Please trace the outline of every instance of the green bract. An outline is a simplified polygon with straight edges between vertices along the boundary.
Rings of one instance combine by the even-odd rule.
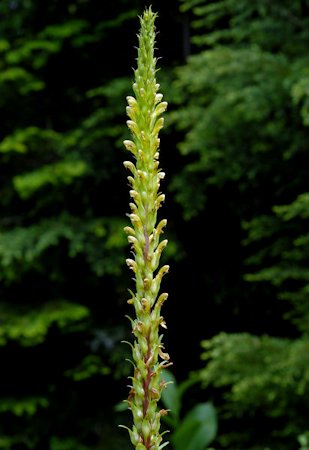
[[[150,8],[145,11],[141,20],[141,28],[139,37],[138,61],[133,88],[136,97],[127,97],[128,104],[127,113],[130,119],[127,123],[132,135],[132,140],[123,141],[125,146],[135,157],[135,165],[130,160],[123,163],[131,173],[128,179],[131,186],[130,195],[132,199],[130,219],[133,227],[125,227],[134,255],[134,259],[127,259],[127,265],[135,273],[136,291],[128,302],[135,307],[136,319],[131,319],[133,333],[136,339],[132,348],[134,364],[134,374],[128,400],[129,407],[132,411],[134,424],[132,430],[129,430],[131,441],[137,450],[160,450],[168,443],[161,444],[163,435],[159,433],[161,416],[167,414],[165,410],[157,411],[157,403],[166,384],[160,377],[161,370],[169,365],[169,355],[163,351],[162,336],[159,335],[159,327],[167,328],[161,313],[161,307],[167,296],[166,292],[159,295],[160,286],[163,275],[168,272],[169,266],[165,265],[158,269],[162,251],[167,244],[167,240],[160,241],[160,236],[166,224],[165,218],[157,224],[157,211],[166,197],[159,192],[160,182],[165,175],[159,168],[159,141],[158,134],[163,125],[162,115],[168,104],[162,101],[162,94],[158,93],[159,85],[156,81],[156,58],[154,58],[155,30],[154,24],[156,16]]]

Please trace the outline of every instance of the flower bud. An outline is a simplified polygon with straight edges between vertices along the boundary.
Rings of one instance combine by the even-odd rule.
[[[168,297],[168,293],[162,293],[159,297],[157,301],[158,304],[160,304],[160,307]]]
[[[158,208],[160,207],[162,202],[164,202],[165,198],[165,195],[164,194],[160,194],[155,201],[155,205],[154,203],[156,209],[160,209]]]
[[[138,241],[134,236],[130,235],[127,237],[129,243],[134,244],[138,244]]]
[[[138,443],[135,450],[147,450],[145,446],[141,443]]]
[[[165,321],[162,316],[161,318],[160,316],[159,322],[160,326],[161,326],[166,329],[167,329],[167,326]]]
[[[135,190],[130,190],[129,193],[131,197],[132,198],[136,201],[140,199],[140,194]]]
[[[135,273],[136,273],[137,269],[137,265],[135,261],[131,259],[126,259],[126,263],[131,270]]]
[[[159,103],[155,110],[155,114],[158,116],[164,112],[166,111],[168,105],[167,102],[162,102],[160,103]]]
[[[136,422],[136,426],[141,425],[142,423],[143,413],[142,409],[138,406],[136,404],[132,403],[131,406],[132,412],[134,416]]]
[[[129,170],[134,174],[135,174],[136,169],[134,165],[131,161],[124,161],[123,164],[125,168]],[[126,142],[132,142],[130,141],[123,141]]]
[[[144,310],[145,312],[149,312],[151,306],[149,300],[145,299],[147,298],[142,298],[141,302]]]
[[[127,102],[129,105],[130,106],[132,107],[137,105],[137,102],[135,98],[131,96],[127,96],[126,98]]]
[[[165,353],[160,350],[159,351],[159,355],[163,360],[168,361],[169,361],[170,357],[168,353]]]
[[[135,360],[138,360],[142,358],[142,355],[140,351],[139,346],[137,343],[138,342],[135,342],[133,350],[133,355]]]
[[[130,202],[129,205],[133,214],[136,215],[137,215],[138,211],[137,205],[134,203]]]
[[[137,224],[141,223],[139,216],[136,214],[132,213],[130,214],[129,215],[130,219],[132,223],[136,223]]]
[[[139,443],[139,439],[140,437],[137,431],[135,425],[133,431],[129,430],[130,437],[131,443],[135,446]]]
[[[164,125],[164,118],[162,117],[160,117],[156,122],[152,131],[152,135],[155,136],[156,136],[163,127]],[[129,122],[128,120],[127,123]]]
[[[136,147],[135,143],[130,140],[124,140],[123,143],[127,150],[134,154],[136,153]]]
[[[161,102],[162,98],[163,98],[163,94],[161,93],[157,93],[155,96],[155,103],[157,103]]]
[[[144,289],[147,290],[151,287],[151,280],[148,278],[144,278],[143,282],[144,286]]]
[[[153,271],[155,271],[157,268],[159,264],[161,255],[163,250],[166,246],[168,242],[167,238],[160,243],[154,253],[151,266]]]
[[[148,352],[148,343],[146,338],[142,337],[140,339],[140,345],[141,351],[145,356]]]
[[[127,122],[126,122],[128,127],[134,134],[138,134],[139,130],[137,125],[136,122],[135,122],[131,120],[127,120]]]
[[[132,227],[126,226],[125,228],[124,226],[124,231],[128,234],[130,234],[134,236],[135,235],[135,231]]]
[[[156,296],[160,287],[161,281],[164,275],[169,272],[169,266],[167,265],[163,265],[165,266],[161,267],[158,273],[154,279],[152,284],[151,291],[154,296]]]
[[[142,423],[142,433],[144,437],[144,440],[148,440],[146,439],[150,436],[151,430],[151,428],[148,420],[146,419],[144,419]]]
[[[156,228],[156,232],[159,234],[163,232],[163,228],[166,227],[167,223],[167,220],[166,219],[162,219],[159,223],[157,227]]]
[[[135,182],[134,178],[132,176],[128,176],[127,178],[129,183],[129,185],[134,186]]]
[[[146,379],[148,372],[148,371],[144,362],[140,360],[138,361],[136,361],[137,367],[140,373],[142,378],[145,379]]]

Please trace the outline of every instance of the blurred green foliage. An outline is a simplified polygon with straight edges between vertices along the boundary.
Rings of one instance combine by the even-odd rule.
[[[153,9],[159,11],[158,38],[162,85],[169,105],[166,131],[162,138],[162,166],[167,174],[168,258],[173,258],[168,290],[171,298],[165,313],[169,327],[168,344],[179,385],[167,391],[174,408],[168,419],[176,421],[191,414],[203,398],[216,406],[219,425],[214,449],[285,450],[308,448],[308,353],[309,312],[308,231],[309,201],[308,187],[309,61],[309,1],[183,0],[153,0]],[[1,364],[0,407],[0,450],[128,450],[127,436],[116,428],[118,418],[113,406],[127,395],[124,379],[130,369],[124,362],[129,352],[119,341],[131,339],[125,322],[128,276],[124,263],[127,245],[123,231],[128,200],[121,141],[126,137],[125,116],[125,96],[130,94],[137,18],[145,6],[142,0],[104,2],[97,0],[53,0],[46,3],[32,0],[4,0],[0,2],[0,294],[0,352]],[[184,399],[178,395],[191,370],[196,370],[205,392],[196,383]],[[199,370],[199,341],[203,340],[203,368]]]
[[[221,197],[236,214],[240,225],[241,279],[251,305],[255,304],[252,316],[259,309],[253,328],[244,323],[240,331],[262,330],[261,336],[245,333],[220,333],[202,343],[204,351],[202,358],[208,362],[200,374],[205,387],[214,392],[217,401],[222,428],[218,438],[220,448],[235,449],[287,449],[296,448],[298,436],[306,432],[309,417],[308,402],[309,360],[308,334],[309,330],[308,187],[308,58],[309,29],[308,2],[296,1],[273,2],[183,0],[181,8],[192,13],[193,40],[196,51],[184,66],[177,69],[178,109],[172,113],[174,125],[185,134],[178,148],[182,154],[190,157],[189,162],[173,180],[173,187],[188,219],[201,213],[219,192]],[[280,315],[269,320],[271,308],[277,309]],[[279,320],[286,320],[286,325],[280,328]],[[278,301],[285,301],[280,307]]]
[[[46,303],[41,307],[27,311],[23,306],[13,308],[4,306],[0,308],[2,321],[0,325],[0,346],[4,346],[10,341],[15,341],[24,346],[29,346],[36,345],[44,341],[51,326],[56,323],[58,327],[70,330],[70,323],[75,325],[85,320],[89,315],[89,311],[85,306],[77,304],[61,301],[55,301]]]
[[[169,387],[162,392],[162,401],[164,406],[169,412],[168,416],[163,416],[168,424],[172,427],[172,432],[170,440],[175,450],[205,450],[214,439],[216,437],[218,425],[216,411],[212,403],[206,402],[195,404],[191,410],[183,417],[181,417],[181,412],[184,395],[190,386],[194,385],[198,380],[197,376],[192,376],[186,380],[178,384],[174,375],[168,370],[164,370],[162,374],[162,379],[169,383]]]
[[[116,48],[110,48],[109,40],[124,26],[127,34],[136,20],[137,8],[121,0],[112,7],[87,1],[52,1],[47,6],[31,0],[3,1],[0,6],[0,32],[0,106],[2,113],[0,137],[1,190],[0,245],[1,314],[0,329],[1,359],[4,367],[0,392],[0,447],[6,450],[43,448],[53,450],[119,447],[119,441],[112,427],[107,440],[105,428],[109,430],[113,422],[111,412],[122,391],[102,403],[103,394],[115,377],[122,377],[128,370],[123,365],[127,350],[120,350],[119,341],[126,335],[125,326],[119,327],[126,298],[123,270],[126,242],[123,231],[126,199],[120,148],[125,128],[123,124],[125,95],[129,94],[131,62],[119,70],[121,62],[106,63]],[[120,321],[113,320],[116,310]],[[134,45],[133,31],[130,47]]]
[[[220,390],[225,400],[222,407],[222,414],[226,421],[232,418],[246,418],[246,428],[240,434],[231,428],[220,438],[221,444],[224,448],[233,448],[237,446],[245,449],[254,439],[257,443],[263,439],[263,444],[258,444],[257,448],[268,447],[274,449],[278,441],[283,448],[293,448],[295,443],[291,437],[296,436],[306,429],[308,418],[308,403],[303,400],[309,397],[309,342],[307,338],[292,340],[267,336],[257,337],[246,333],[229,335],[225,333],[221,333],[210,340],[202,342],[203,349],[202,359],[208,361],[206,368],[200,371],[200,376],[205,386],[212,385]],[[257,424],[260,420],[268,419],[269,426],[262,433]]]

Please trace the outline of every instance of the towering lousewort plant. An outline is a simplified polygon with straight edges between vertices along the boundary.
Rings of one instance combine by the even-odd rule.
[[[164,293],[159,294],[162,277],[168,272],[170,266],[159,267],[161,253],[167,244],[167,240],[159,240],[167,221],[162,219],[157,225],[157,211],[166,197],[159,191],[160,183],[165,174],[159,169],[159,141],[158,134],[164,122],[161,116],[168,104],[162,101],[162,94],[158,93],[159,85],[156,81],[156,59],[154,55],[156,14],[149,7],[140,19],[141,24],[138,53],[137,66],[133,88],[136,97],[127,97],[127,112],[129,119],[127,123],[133,139],[124,141],[125,148],[133,154],[136,163],[125,161],[124,165],[130,172],[128,179],[131,186],[130,195],[132,199],[130,205],[131,211],[129,215],[132,225],[125,228],[129,242],[132,246],[134,258],[126,260],[127,264],[135,275],[135,293],[130,291],[132,298],[127,302],[134,306],[136,318],[130,319],[135,340],[132,348],[134,371],[127,404],[133,415],[133,427],[129,431],[131,441],[137,450],[161,450],[167,443],[162,443],[162,434],[160,434],[160,418],[168,412],[156,406],[163,390],[166,386],[160,375],[162,370],[170,364],[168,353],[164,353],[164,348],[159,330],[160,326],[166,329],[166,325],[161,313],[161,308],[168,295]]]

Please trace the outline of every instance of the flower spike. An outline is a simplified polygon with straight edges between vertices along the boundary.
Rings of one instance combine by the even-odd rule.
[[[157,16],[149,7],[140,19],[141,27],[138,37],[139,42],[137,64],[133,89],[135,96],[128,96],[126,112],[128,116],[127,125],[131,133],[131,140],[124,140],[124,146],[134,157],[134,163],[126,160],[124,165],[131,172],[128,178],[130,185],[131,211],[128,215],[131,221],[132,227],[125,227],[129,242],[132,248],[133,257],[125,261],[135,275],[135,292],[129,302],[135,309],[136,318],[131,320],[132,330],[135,340],[132,349],[134,372],[127,402],[133,416],[133,428],[128,429],[131,441],[136,450],[160,450],[168,444],[161,441],[164,433],[160,433],[160,417],[168,414],[166,410],[158,409],[157,404],[166,385],[160,381],[160,371],[171,364],[169,354],[163,351],[162,336],[158,334],[160,326],[166,329],[166,324],[161,314],[161,308],[167,297],[166,293],[159,295],[161,280],[169,269],[167,265],[160,267],[160,258],[168,240],[159,240],[167,221],[163,219],[157,224],[158,211],[166,196],[159,191],[161,181],[165,174],[159,168],[159,132],[165,123],[162,115],[167,107],[167,103],[162,101],[163,95],[158,93],[159,85],[156,81],[156,60],[154,56],[155,36],[155,20]]]

